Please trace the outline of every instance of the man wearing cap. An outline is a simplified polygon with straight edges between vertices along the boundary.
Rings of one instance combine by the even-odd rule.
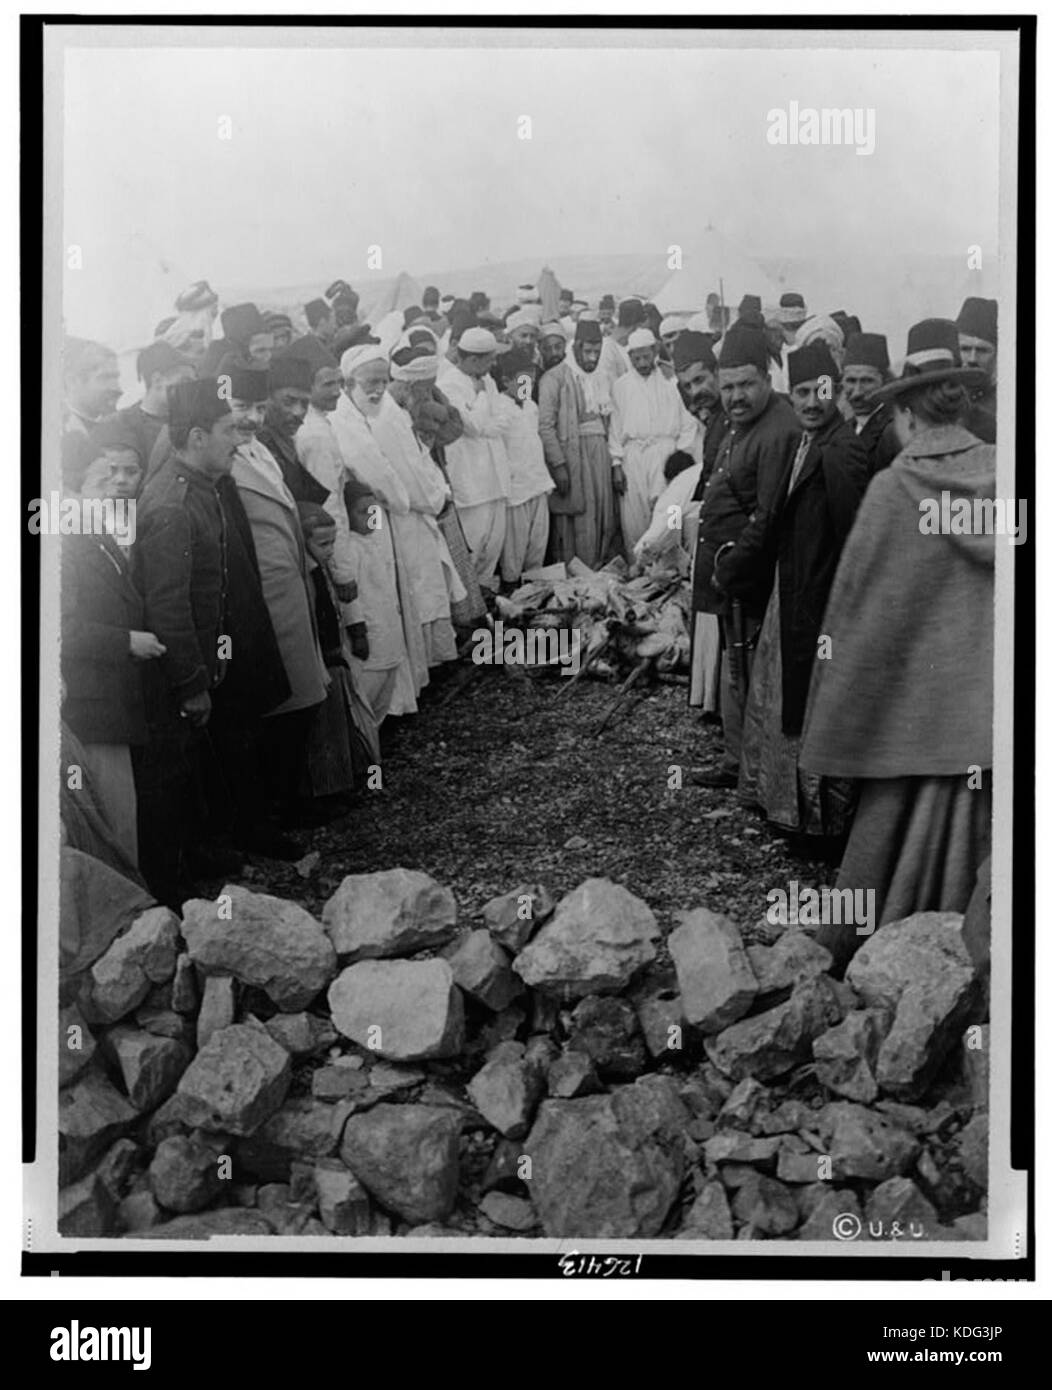
[[[809,317],[803,296],[796,292],[786,292],[780,296],[777,318],[782,327],[787,347],[793,347],[798,328]]]
[[[316,298],[306,304],[304,310],[310,334],[316,337],[325,347],[330,347],[335,336],[337,325],[335,311],[324,299]]]
[[[996,439],[997,389],[996,377],[997,323],[998,304],[996,299],[968,298],[964,301],[956,322],[958,333],[961,361],[964,367],[982,369],[985,380],[971,392],[972,407],[965,421],[966,428],[984,443],[994,443]]]
[[[142,686],[142,665],[165,654],[155,635],[145,629],[143,599],[132,578],[128,534],[116,526],[104,533],[63,535],[61,546],[61,669],[65,690],[61,717],[80,743],[91,788],[130,867],[138,868],[136,800],[131,747],[144,744],[147,731]],[[82,496],[130,501],[137,496],[143,473],[140,442],[132,426],[118,414],[96,427],[91,436],[91,452],[96,458],[86,472]]]
[[[567,334],[561,322],[554,321],[541,325],[539,340],[540,367],[543,373],[565,360],[567,345]]]
[[[501,558],[501,577],[506,585],[518,585],[523,573],[543,565],[549,536],[550,520],[547,498],[554,485],[545,461],[544,448],[538,430],[539,412],[533,398],[536,364],[524,353],[514,349],[496,360],[494,372],[500,392],[496,402],[496,412],[501,425],[509,462],[510,482],[505,540]]]
[[[269,311],[264,314],[265,326],[272,336],[274,352],[279,352],[288,346],[293,336],[293,328],[291,319],[287,314],[276,311]]]
[[[258,564],[262,591],[291,691],[287,698],[264,716],[262,738],[263,763],[271,809],[286,828],[294,824],[299,810],[297,788],[311,723],[323,701],[328,679],[318,643],[305,545],[294,498],[285,481],[281,466],[259,437],[273,401],[267,374],[231,367],[229,371],[232,406],[239,421],[241,441],[234,457],[232,472],[251,531]],[[308,401],[303,391],[301,412],[298,387],[295,413],[301,420]],[[296,359],[284,359],[302,370],[307,365]],[[306,474],[296,459],[296,468]]]
[[[675,383],[657,369],[657,340],[649,329],[639,328],[628,337],[627,346],[630,370],[613,384],[609,443],[614,491],[621,495],[620,518],[624,544],[630,554],[650,524],[655,502],[665,488],[664,466],[669,454],[678,449],[693,453],[701,462],[701,440],[696,419],[687,412]]]
[[[274,358],[267,376],[268,394],[264,410],[264,421],[257,434],[258,441],[278,463],[285,483],[294,500],[325,505],[326,491],[300,460],[295,443],[296,435],[307,414],[315,375],[311,365],[300,357],[287,352]]]
[[[598,320],[604,337],[614,330],[616,307],[615,297],[611,294],[605,294],[600,299],[598,309]]]
[[[144,394],[141,400],[119,412],[117,417],[127,422],[135,432],[139,443],[144,471],[160,434],[167,420],[169,387],[194,379],[196,372],[193,362],[163,341],[152,344],[140,352],[137,359],[137,374],[144,387]]]
[[[716,614],[720,620],[723,655],[720,679],[720,705],[725,747],[719,768],[694,775],[700,785],[730,788],[737,784],[740,756],[741,730],[753,651],[766,605],[771,579],[769,572],[756,574],[746,593],[743,572],[733,600],[714,580],[715,559],[731,545],[742,544],[747,554],[755,554],[765,533],[766,521],[792,461],[801,432],[791,405],[771,389],[768,345],[762,330],[735,324],[723,339],[719,363],[721,405],[729,423],[720,440],[699,511],[699,530],[694,565],[694,612]]]
[[[251,302],[225,308],[220,317],[223,336],[210,342],[200,369],[203,374],[218,374],[219,364],[230,357],[239,367],[267,370],[274,349],[273,338],[258,307]]]
[[[867,333],[852,333],[845,343],[842,379],[842,399],[849,411],[855,433],[866,452],[870,476],[888,466],[901,450],[891,416],[890,408],[875,396],[889,378],[889,363],[886,340],[883,335]]]
[[[144,604],[144,627],[155,635],[165,654],[143,668],[148,740],[137,760],[140,865],[150,889],[160,901],[179,910],[186,893],[189,864],[185,861],[201,806],[196,746],[211,714],[211,692],[221,678],[227,651],[219,644],[226,631],[226,533],[215,483],[230,471],[237,442],[234,418],[215,378],[205,378],[172,387],[169,409],[170,455],[146,483],[138,502],[133,567]]]
[[[538,347],[542,327],[536,322],[534,315],[521,308],[508,315],[505,321],[505,329],[511,346],[530,357],[538,366],[540,362]]]
[[[473,553],[478,580],[484,589],[496,590],[499,582],[496,575],[505,538],[507,501],[510,491],[510,471],[496,407],[497,387],[489,373],[497,351],[497,342],[490,330],[474,327],[462,332],[438,384],[460,414],[464,434],[446,447],[446,464],[455,502],[469,548]]]
[[[640,300],[632,298],[622,301],[617,310],[617,321],[604,338],[599,369],[606,377],[612,395],[613,387],[618,378],[629,372],[631,366],[626,346],[628,338],[634,330],[646,328],[646,309]]]
[[[774,562],[773,584],[752,663],[742,734],[739,791],[746,803],[760,806],[770,823],[801,836],[839,837],[848,830],[853,802],[851,784],[804,774],[797,764],[808,687],[819,641],[823,613],[841,552],[870,477],[865,450],[837,408],[839,369],[826,344],[819,341],[791,353],[789,360],[791,402],[802,431],[793,461],[772,504],[764,510],[762,526],[718,554],[715,568],[718,585],[733,598],[741,580],[746,596],[764,565]]]
[[[598,369],[604,339],[599,321],[581,319],[569,355],[541,377],[538,390],[538,426],[546,463],[555,486],[548,496],[550,519],[549,560],[566,563],[575,557],[594,570],[602,567],[618,550],[618,533],[607,432],[611,404],[607,379]]]

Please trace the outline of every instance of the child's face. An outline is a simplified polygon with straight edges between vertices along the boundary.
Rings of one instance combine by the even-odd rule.
[[[323,527],[314,530],[307,540],[307,547],[310,554],[318,564],[328,564],[332,559],[334,554],[336,534],[335,528]]]
[[[351,530],[361,535],[371,535],[375,528],[375,523],[370,524],[379,513],[379,505],[375,497],[371,495],[364,495],[356,498],[349,512],[349,523]]]

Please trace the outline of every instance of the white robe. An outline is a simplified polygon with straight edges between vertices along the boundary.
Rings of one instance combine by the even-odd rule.
[[[382,524],[375,534],[391,549],[397,582],[397,595],[407,656],[409,696],[400,687],[394,698],[390,712],[401,713],[415,709],[415,696],[429,681],[427,658],[420,621],[414,600],[412,576],[406,554],[407,536],[403,524],[410,511],[408,493],[374,436],[368,420],[343,392],[332,417],[333,428],[345,465],[355,477],[374,491],[382,508]]]
[[[393,522],[405,542],[404,553],[430,665],[456,658],[456,641],[450,617],[450,601],[461,601],[467,596],[436,520],[446,504],[448,491],[443,475],[416,438],[409,415],[386,393],[379,414],[368,422],[371,432],[405,489],[409,504],[409,513]]]
[[[701,445],[697,420],[686,410],[676,384],[656,367],[648,377],[643,377],[633,368],[614,384],[609,446],[612,464],[623,468],[627,488],[621,499],[622,532],[626,548],[631,552],[650,525],[655,504],[665,488],[664,465],[669,455],[677,449],[688,450],[700,461]]]

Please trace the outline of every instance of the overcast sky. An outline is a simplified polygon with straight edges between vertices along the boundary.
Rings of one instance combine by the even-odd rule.
[[[370,49],[330,47],[309,49],[68,49],[65,69],[64,242],[83,246],[87,269],[118,265],[132,235],[171,258],[189,279],[282,285],[335,275],[365,278],[367,247],[381,245],[385,276],[565,252],[661,252],[711,221],[755,256],[836,256],[849,250],[954,252],[976,243],[992,249],[997,234],[998,60],[996,53],[866,50]],[[767,113],[795,100],[802,106],[873,108],[876,150],[866,157],[849,148],[770,145]],[[518,138],[522,115],[532,122],[532,139]],[[232,139],[219,138],[224,116],[232,123]]]

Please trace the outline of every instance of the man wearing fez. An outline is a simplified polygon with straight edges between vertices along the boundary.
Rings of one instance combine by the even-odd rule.
[[[762,525],[717,553],[715,571],[718,584],[727,594],[749,593],[759,572],[774,561],[773,583],[752,663],[742,734],[739,791],[746,803],[758,805],[771,823],[798,836],[839,837],[848,831],[853,800],[851,783],[801,772],[798,759],[806,698],[821,631],[822,618],[841,552],[870,477],[866,451],[838,408],[839,369],[826,343],[817,341],[789,355],[789,396],[802,432],[791,464],[771,505],[761,510]]]
[[[327,493],[300,461],[295,443],[295,437],[306,416],[309,407],[314,375],[311,365],[300,357],[286,353],[274,358],[267,375],[268,393],[264,408],[264,421],[257,434],[258,442],[267,449],[280,468],[283,479],[294,500],[324,505]]]
[[[274,403],[274,389],[268,374],[231,368],[229,373],[233,407],[241,436],[231,469],[251,531],[259,569],[262,591],[291,691],[287,698],[263,717],[262,756],[270,812],[285,829],[295,825],[300,812],[297,787],[312,720],[323,701],[328,679],[318,644],[305,546],[295,500],[286,483],[279,463],[260,438]],[[302,418],[308,397],[303,391],[303,411],[289,412]],[[308,373],[307,365],[298,359],[289,359]],[[275,379],[278,384],[288,379],[283,372]]]
[[[257,306],[251,302],[225,308],[220,317],[223,336],[210,343],[201,368],[202,374],[217,374],[220,363],[229,356],[237,366],[248,369],[267,370],[274,350],[273,336]]]
[[[995,299],[967,298],[963,305],[956,321],[962,367],[982,369],[985,376],[984,383],[971,391],[972,406],[964,420],[965,427],[984,443],[996,443],[997,384],[996,379],[997,330],[998,303]]]
[[[292,322],[289,316],[277,311],[269,311],[264,314],[264,321],[266,329],[272,334],[274,352],[279,352],[288,346],[293,336],[293,329]]]
[[[316,337],[325,346],[331,348],[337,327],[335,311],[324,299],[316,298],[307,303],[304,310],[310,334]]]
[[[160,659],[145,664],[143,676],[149,739],[137,756],[139,865],[153,894],[177,911],[190,892],[188,878],[195,872],[236,872],[240,863],[191,851],[195,826],[200,824],[202,808],[198,758],[212,706],[211,693],[222,678],[226,657],[226,533],[216,483],[230,471],[238,439],[233,414],[214,377],[173,386],[169,403],[170,453],[146,482],[138,502],[134,568],[144,603],[145,626],[165,649]]]
[[[141,400],[118,413],[118,417],[133,429],[138,439],[145,469],[158,438],[167,420],[169,388],[194,378],[196,370],[192,361],[165,342],[158,341],[141,351],[137,359],[137,373],[144,386],[144,393]]]
[[[752,657],[768,597],[771,576],[760,572],[747,587],[741,575],[732,599],[714,577],[717,555],[738,543],[751,553],[764,533],[766,522],[802,433],[791,405],[771,389],[768,346],[763,330],[735,324],[725,336],[719,361],[719,381],[722,407],[728,423],[717,448],[710,477],[701,502],[694,568],[694,612],[715,613],[720,621],[722,651],[720,697],[725,747],[719,768],[695,773],[694,780],[702,786],[730,788],[738,783],[742,723]]]
[[[703,470],[701,483],[695,500],[699,501],[712,469],[716,451],[728,425],[722,410],[717,364],[709,335],[693,330],[684,330],[677,334],[672,350],[672,360],[681,397],[688,411],[698,422],[703,434]]]
[[[614,383],[609,441],[614,491],[620,494],[621,531],[626,549],[630,554],[651,523],[655,503],[665,489],[664,464],[674,450],[688,451],[701,462],[701,443],[696,419],[687,412],[676,385],[657,368],[658,341],[649,329],[639,327],[626,340],[631,369]]]
[[[845,342],[843,371],[841,381],[843,402],[850,412],[849,419],[866,453],[870,476],[888,466],[901,450],[888,405],[875,397],[890,377],[886,338],[882,335],[869,333],[852,333]]]
[[[547,465],[556,489],[547,495],[550,517],[549,557],[552,562],[567,562],[576,556],[592,569],[599,569],[618,551],[618,534],[606,427],[611,407],[606,379],[598,369],[603,342],[601,324],[596,320],[579,320],[571,352],[542,376],[539,387],[539,429]]]

